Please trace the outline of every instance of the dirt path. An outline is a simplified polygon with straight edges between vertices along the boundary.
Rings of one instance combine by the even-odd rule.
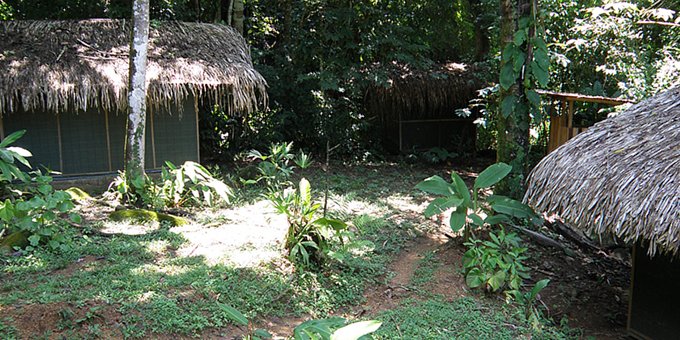
[[[386,284],[374,286],[367,289],[364,295],[366,299],[365,303],[358,307],[354,314],[358,315],[379,313],[379,312],[396,308],[403,299],[414,296],[416,292],[412,284],[412,280],[420,262],[427,254],[434,251],[440,254],[450,248],[446,238],[439,233],[439,236],[431,235],[422,235],[413,240],[411,244],[407,245],[389,266],[388,272],[394,274]],[[435,292],[441,289],[436,289],[439,282],[451,282],[447,274],[457,274],[453,271],[444,269],[438,271],[436,276],[433,281],[427,284],[426,290]]]

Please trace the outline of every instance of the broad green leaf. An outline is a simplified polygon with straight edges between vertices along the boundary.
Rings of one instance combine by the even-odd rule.
[[[545,87],[548,85],[549,79],[549,75],[547,71],[542,69],[536,62],[537,61],[532,61],[531,64],[531,72],[541,87]]]
[[[343,327],[333,332],[331,336],[331,340],[356,340],[362,337],[362,336],[370,334],[378,330],[382,324],[382,322],[375,320],[356,322]]]
[[[468,218],[470,218],[473,224],[480,227],[484,225],[484,222],[479,215],[472,213],[468,215]]]
[[[470,270],[466,276],[466,284],[471,288],[475,288],[480,287],[483,283],[480,270],[478,268],[474,268]]]
[[[0,143],[0,148],[6,147],[14,142],[23,136],[26,132],[26,130],[20,130],[12,133],[3,139]]]
[[[519,30],[514,34],[513,38],[513,42],[515,45],[515,46],[519,47],[526,41],[527,37],[527,32],[524,30]]]
[[[531,301],[532,300],[549,284],[550,280],[548,279],[544,279],[537,282],[532,289],[529,296]]]
[[[41,238],[40,235],[35,234],[28,237],[28,240],[32,246],[37,246],[39,243]]]
[[[507,44],[502,53],[502,61],[504,62],[508,62],[512,60],[515,54],[519,51],[520,51],[517,47],[512,44]]]
[[[221,309],[225,312],[227,317],[231,320],[238,324],[243,326],[247,326],[249,322],[245,315],[236,309],[232,307],[222,303],[218,303]]]
[[[545,71],[549,71],[550,61],[550,59],[547,53],[547,51],[540,50],[536,50],[534,55],[534,59],[536,63],[541,69]]]
[[[487,224],[491,225],[495,225],[503,223],[508,223],[512,221],[505,215],[500,214],[502,215],[493,215],[487,216],[487,218],[483,221]]]
[[[497,212],[503,214],[518,218],[531,218],[536,215],[531,207],[527,206],[527,205],[513,199],[504,196],[493,195],[487,198],[487,200],[490,204],[492,209]]]
[[[452,171],[451,176],[452,180],[455,190],[459,196],[463,198],[463,205],[467,207],[471,207],[472,206],[470,194],[467,186],[461,177],[454,171]]]
[[[258,337],[262,339],[270,339],[273,337],[272,334],[267,331],[263,329],[256,329],[254,332],[254,336]]]
[[[478,178],[474,181],[474,190],[476,190],[490,187],[497,183],[509,174],[512,169],[510,165],[501,162],[492,165],[487,168],[479,174]]]
[[[462,207],[458,207],[455,212],[452,213],[449,221],[452,231],[456,232],[460,230],[466,223],[466,216],[467,208]]]
[[[514,112],[517,101],[517,97],[514,95],[509,95],[505,97],[501,103],[501,112],[503,116],[507,118],[508,117]]]
[[[527,90],[525,93],[527,98],[532,105],[536,107],[540,107],[541,101],[540,95],[535,91],[533,90]]]
[[[526,53],[519,51],[521,52],[518,52],[513,60],[513,70],[517,76],[518,75],[519,75],[526,61],[526,57],[527,57]]]
[[[347,229],[347,224],[344,222],[340,220],[324,218],[320,218],[316,220],[311,223],[315,225],[325,226],[329,227],[336,231],[341,231]]]
[[[444,179],[439,176],[432,176],[417,184],[416,188],[429,193],[448,196],[453,194],[454,192],[450,184],[445,181]]]
[[[442,197],[434,200],[428,205],[424,212],[424,216],[428,218],[441,213],[445,211],[450,208],[459,206],[463,203],[463,199],[455,197]]]
[[[509,63],[507,63],[502,67],[500,75],[500,83],[501,87],[505,90],[509,90],[513,85],[515,82],[517,78],[517,74],[515,73],[513,68],[513,64]]]
[[[488,282],[494,292],[498,290],[503,286],[505,281],[506,275],[505,271],[501,270],[500,270],[490,277]]]

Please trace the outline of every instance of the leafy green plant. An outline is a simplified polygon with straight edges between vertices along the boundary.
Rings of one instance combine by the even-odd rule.
[[[25,134],[26,130],[20,130],[10,134],[0,142],[0,182],[3,186],[15,180],[20,180],[25,182],[29,179],[28,175],[19,168],[17,162],[18,162],[24,165],[28,168],[32,168],[26,158],[32,156],[30,152],[20,147],[11,146],[14,142],[20,138]]]
[[[323,258],[331,249],[330,241],[339,237],[341,232],[347,230],[347,224],[342,221],[323,217],[316,217],[321,205],[312,201],[310,182],[304,178],[300,181],[298,191],[290,188],[280,192],[272,192],[268,196],[274,207],[278,212],[285,215],[289,224],[284,246],[289,252],[289,257],[291,261],[308,265],[312,263],[319,264],[323,263]]]
[[[145,174],[128,180],[126,173],[122,171],[119,171],[119,175],[110,183],[108,191],[115,194],[116,198],[124,203],[128,203],[134,206],[142,206],[149,207],[153,209],[160,209],[165,206],[165,202],[161,195],[161,191],[159,187],[155,185],[149,176]]]
[[[464,238],[468,241],[472,227],[479,228],[485,225],[494,225],[511,222],[512,218],[529,219],[538,223],[538,219],[531,208],[520,202],[504,196],[489,196],[486,200],[480,199],[479,191],[493,186],[510,173],[511,167],[504,163],[496,163],[487,168],[479,174],[471,190],[467,186],[461,177],[455,172],[451,173],[452,183],[447,182],[439,176],[432,176],[419,183],[416,188],[429,193],[441,196],[433,200],[427,207],[424,213],[427,218],[442,213],[448,209],[455,208],[451,215],[449,223],[452,230],[456,232],[464,228]]]
[[[0,187],[2,188],[4,201],[0,201],[0,237],[12,234],[21,236],[13,238],[17,243],[8,246],[19,246],[24,237],[28,244],[26,247],[29,251],[41,244],[46,244],[53,250],[69,250],[69,239],[67,229],[70,223],[80,223],[80,215],[70,212],[75,208],[71,197],[66,191],[55,191],[51,185],[52,178],[37,171],[28,173],[21,170],[16,162],[23,164],[30,169],[30,165],[26,158],[31,156],[30,152],[22,148],[9,146],[25,134],[25,129],[11,134],[0,142]]]
[[[434,147],[422,153],[421,157],[429,164],[439,164],[444,162],[450,159],[453,159],[458,156],[455,152],[450,152],[444,148],[438,147]]]
[[[160,209],[191,205],[204,205],[211,206],[220,201],[228,204],[233,193],[229,186],[216,178],[204,167],[199,163],[188,161],[179,167],[168,161],[162,169],[159,184],[156,183],[147,175],[127,180],[125,172],[119,172],[119,174],[109,186],[109,192],[114,192],[121,201],[131,203],[136,206],[140,206],[158,210]]]
[[[253,160],[258,160],[257,169],[259,173],[259,177],[255,180],[249,180],[243,181],[247,184],[253,184],[264,180],[268,188],[273,189],[277,189],[284,185],[289,184],[288,180],[294,172],[295,167],[292,163],[303,169],[308,167],[312,164],[312,159],[310,155],[300,151],[297,155],[293,153],[293,142],[287,143],[272,143],[269,148],[267,155],[256,150],[252,150],[248,153],[248,157]]]
[[[257,181],[264,180],[269,188],[278,187],[278,185],[288,180],[293,173],[293,166],[290,164],[295,156],[292,152],[293,142],[288,143],[272,143],[270,146],[267,154],[263,154],[257,150],[252,150],[248,153],[248,157],[254,160],[261,160],[258,164],[258,169],[260,176]]]
[[[531,290],[524,292],[520,290],[511,290],[506,293],[506,301],[514,300],[518,304],[524,307],[524,315],[531,323],[535,325],[540,323],[541,314],[537,306],[536,301],[538,300],[539,294],[549,283],[550,279],[544,279],[539,281],[533,286]]]
[[[204,167],[199,163],[188,161],[179,167],[166,160],[166,167],[162,168],[161,182],[162,192],[167,206],[175,207],[190,204],[198,205],[205,204],[212,207],[218,200],[229,204],[230,198],[233,194],[232,190],[224,182],[217,179]]]
[[[523,279],[529,278],[529,272],[523,262],[527,258],[525,254],[527,249],[520,246],[521,239],[514,233],[507,233],[501,228],[498,233],[490,232],[489,236],[490,240],[484,241],[477,239],[472,239],[464,244],[469,247],[463,257],[463,266],[467,285],[472,288],[481,288],[488,292],[499,292],[507,289],[516,291],[520,290]]]

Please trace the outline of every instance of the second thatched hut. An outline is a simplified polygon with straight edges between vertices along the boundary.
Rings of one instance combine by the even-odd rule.
[[[377,120],[382,131],[385,147],[392,152],[407,152],[438,147],[450,150],[474,149],[476,134],[474,114],[466,110],[471,100],[477,97],[477,91],[484,85],[467,65],[456,63],[446,63],[434,67],[427,71],[417,71],[405,66],[395,66],[390,73],[386,85],[374,86],[367,91],[365,102],[369,114]]]
[[[606,119],[576,136],[543,159],[532,172],[528,181],[527,202],[540,211],[556,213],[579,228],[598,234],[613,234],[633,244],[633,273],[628,324],[630,334],[641,339],[655,339],[676,338],[680,332],[680,231],[680,85],[633,106],[617,116]]]

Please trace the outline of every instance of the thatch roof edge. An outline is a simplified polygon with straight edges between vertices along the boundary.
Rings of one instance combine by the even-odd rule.
[[[10,21],[0,23],[0,65],[8,71],[0,77],[0,113],[36,110],[59,112],[97,107],[111,111],[124,110],[127,106],[127,91],[129,36],[130,23],[123,20],[92,19],[77,21]],[[266,81],[253,67],[249,48],[242,36],[230,27],[212,24],[173,22],[162,22],[150,30],[149,64],[147,69],[148,99],[149,106],[169,108],[182,102],[191,96],[214,101],[234,113],[246,113],[267,105]]]

